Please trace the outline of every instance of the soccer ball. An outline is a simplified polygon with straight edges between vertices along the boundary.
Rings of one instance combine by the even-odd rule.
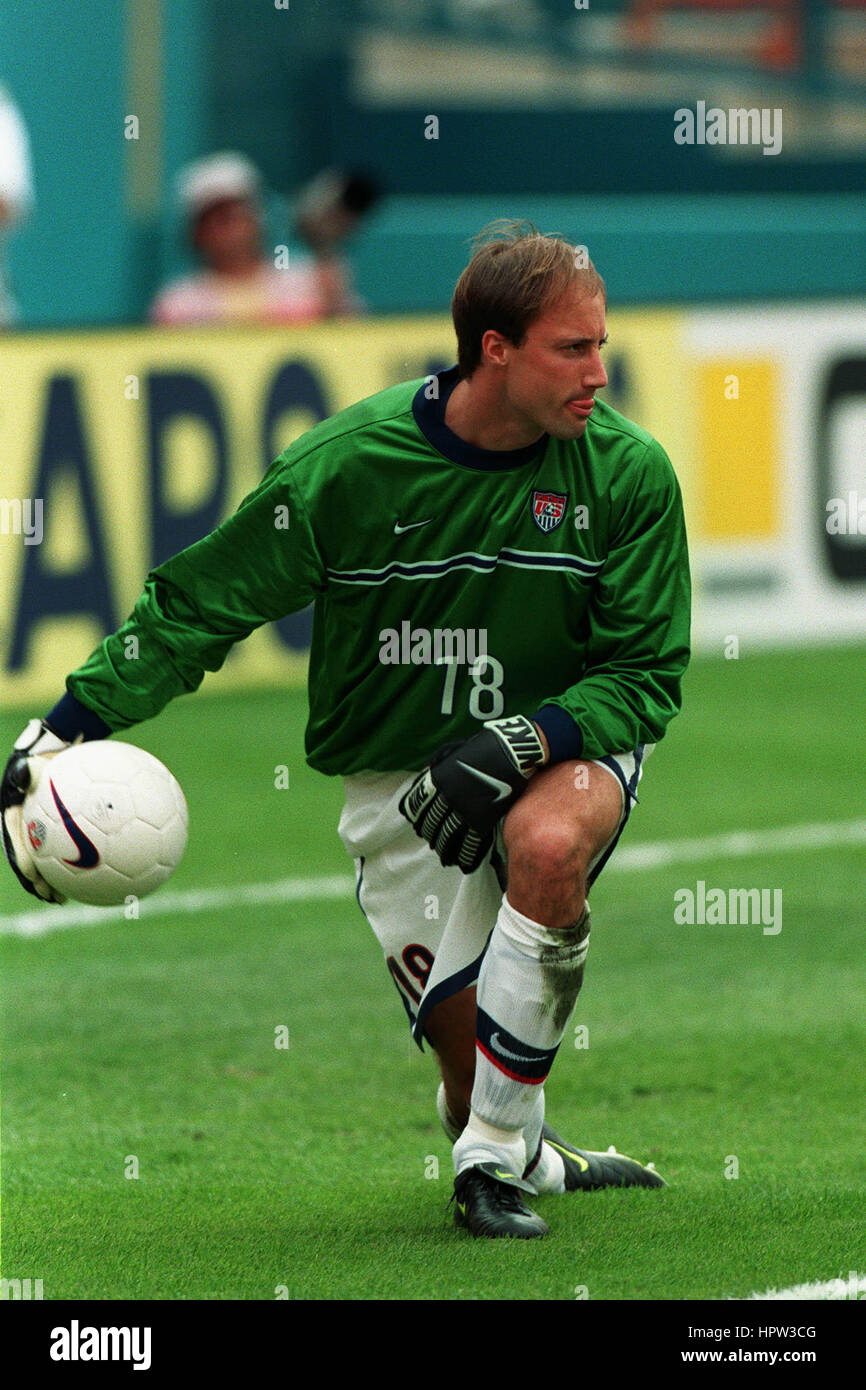
[[[22,810],[22,828],[37,869],[50,886],[70,898],[91,905],[110,906],[122,903],[132,894],[138,899],[154,891],[169,877],[181,859],[187,842],[188,814],[184,795],[176,779],[160,761],[139,747],[112,739],[73,745],[49,759],[37,786],[26,796]]]

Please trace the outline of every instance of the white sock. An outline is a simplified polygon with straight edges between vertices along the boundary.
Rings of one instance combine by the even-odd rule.
[[[473,1114],[490,1126],[522,1135],[525,1128],[537,1126],[538,1095],[552,1065],[580,989],[589,941],[590,915],[588,902],[579,921],[571,927],[552,930],[514,910],[505,894],[479,975],[477,998],[476,1070],[471,1102]]]
[[[533,1165],[530,1171],[524,1175],[524,1179],[534,1192],[565,1192],[565,1170],[562,1156],[546,1142],[542,1142],[542,1130],[545,1112],[544,1090],[541,1086],[531,1118],[524,1130],[524,1137],[526,1145],[527,1163]],[[537,1161],[533,1162],[537,1154]]]
[[[542,1086],[530,1123],[524,1129],[525,1153],[529,1164],[537,1154],[537,1160],[524,1179],[535,1193],[565,1192],[565,1171],[562,1156],[541,1139],[545,1111],[544,1102],[544,1090]],[[461,1136],[462,1130],[449,1111],[444,1083],[440,1081],[436,1098],[437,1111],[443,1130],[453,1146]]]
[[[529,1118],[524,1128],[524,1136],[527,1154],[527,1163],[531,1165],[537,1156],[542,1140],[542,1131],[545,1114],[545,1103],[544,1086],[538,1087],[534,1105]]]
[[[526,1165],[526,1147],[522,1132],[506,1131],[486,1123],[471,1111],[468,1124],[454,1145],[453,1154],[455,1175],[470,1167],[490,1162],[520,1180]]]
[[[531,1173],[525,1180],[535,1193],[561,1193],[566,1191],[564,1161],[562,1156],[546,1142],[543,1142],[541,1156]]]

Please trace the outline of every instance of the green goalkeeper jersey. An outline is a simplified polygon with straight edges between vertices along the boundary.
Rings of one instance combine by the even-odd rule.
[[[441,743],[470,736],[485,719],[520,713],[537,717],[550,742],[552,761],[622,752],[659,740],[680,705],[682,676],[688,660],[690,586],[680,488],[667,455],[650,435],[599,400],[581,439],[563,441],[547,436],[523,450],[491,453],[461,440],[445,423],[445,404],[459,377],[454,367],[440,376],[394,386],[336,414],[300,437],[272,463],[262,482],[214,532],[150,572],[132,615],[66,681],[71,697],[115,732],[156,715],[174,696],[197,689],[206,671],[219,669],[231,647],[257,627],[314,603],[306,755],[311,766],[327,774],[421,769]],[[138,659],[125,659],[132,634]]]

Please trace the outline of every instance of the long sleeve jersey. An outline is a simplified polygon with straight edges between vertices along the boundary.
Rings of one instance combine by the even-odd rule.
[[[681,493],[670,460],[652,436],[598,399],[581,439],[561,440],[545,435],[530,447],[504,452],[484,450],[461,439],[445,423],[445,405],[459,375],[454,367],[434,378],[400,384],[353,405],[305,433],[275,460],[259,485],[215,531],[150,572],[130,618],[69,677],[54,726],[67,733],[79,705],[95,715],[87,734],[122,730],[156,715],[172,698],[197,688],[206,672],[221,667],[231,647],[257,627],[314,603],[305,748],[309,765],[327,774],[421,769],[444,741],[469,737],[485,719],[521,713],[535,717],[549,739],[552,761],[622,752],[659,740],[681,704],[681,680],[689,655],[690,582]],[[137,660],[125,657],[134,634]]]

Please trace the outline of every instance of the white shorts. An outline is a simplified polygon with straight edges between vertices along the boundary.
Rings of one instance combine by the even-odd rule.
[[[500,829],[494,848],[475,872],[466,876],[458,867],[444,867],[426,842],[418,837],[397,806],[417,772],[388,773],[363,773],[344,778],[346,801],[337,830],[355,864],[358,902],[378,939],[409,1018],[415,1040],[422,1047],[425,1020],[432,1006],[476,981],[489,938],[496,920],[503,895],[500,877],[506,857]],[[591,886],[612,854],[636,799],[643,763],[654,745],[641,745],[633,752],[594,760],[618,779],[622,793],[622,815],[614,836],[591,863],[587,881]]]

